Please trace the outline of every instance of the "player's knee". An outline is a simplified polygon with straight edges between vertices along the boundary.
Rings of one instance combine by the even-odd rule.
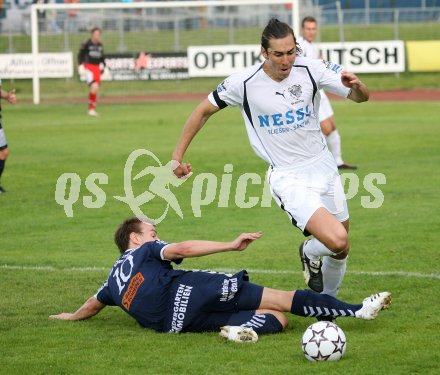
[[[4,148],[6,149],[0,150],[0,160],[6,160],[9,154],[9,152],[8,148]]]
[[[346,258],[348,255],[350,248],[348,244],[348,247],[344,250],[340,252],[335,254],[333,257],[333,258],[341,260]]]
[[[90,90],[92,94],[97,94],[97,93],[99,89],[99,84],[95,81],[93,82],[92,82],[90,86]]]
[[[330,133],[331,133],[336,130],[337,130],[335,122],[333,116],[330,119]]]
[[[320,123],[321,129],[325,136],[329,136],[332,131],[326,119]]]
[[[285,329],[288,325],[288,320],[284,314],[283,313],[279,313],[277,317],[276,315],[276,319],[278,320],[282,327],[281,331]]]
[[[337,254],[343,253],[347,255],[349,250],[348,234],[345,230],[341,230],[341,231],[333,233],[333,234],[329,242],[329,248],[334,252]]]

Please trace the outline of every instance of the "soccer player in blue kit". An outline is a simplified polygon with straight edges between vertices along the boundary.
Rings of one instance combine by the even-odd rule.
[[[387,291],[375,294],[363,300],[362,304],[348,304],[333,297],[308,290],[286,291],[272,289],[251,283],[245,269],[233,275],[217,272],[174,270],[171,263],[180,264],[184,258],[197,257],[228,251],[244,251],[248,245],[262,236],[262,232],[244,233],[231,242],[218,242],[193,240],[176,243],[168,243],[160,240],[154,224],[147,220],[142,221],[136,217],[125,220],[115,232],[115,241],[122,255],[116,261],[107,279],[95,295],[90,298],[74,313],[65,313],[49,316],[52,318],[66,320],[81,320],[89,318],[97,314],[106,306],[119,306],[137,321],[141,326],[161,332],[197,332],[221,330],[220,334],[231,341],[244,342],[255,342],[258,338],[258,334],[275,333],[282,331],[287,325],[286,311],[301,316],[353,317],[365,320],[373,320],[380,310],[388,307],[391,302],[391,295]]]

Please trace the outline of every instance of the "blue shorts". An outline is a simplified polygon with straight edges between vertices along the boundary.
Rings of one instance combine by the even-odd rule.
[[[263,287],[249,282],[248,273],[244,270],[234,275],[211,272],[194,271],[185,273],[174,281],[171,290],[169,306],[164,323],[164,332],[198,332],[218,330],[223,325],[240,325],[246,323],[253,317],[261,302]]]

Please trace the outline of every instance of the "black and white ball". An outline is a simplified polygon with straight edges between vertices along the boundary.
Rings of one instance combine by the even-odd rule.
[[[346,348],[346,337],[342,329],[332,322],[320,321],[309,326],[305,331],[302,338],[302,349],[305,356],[309,361],[335,361],[341,359],[345,352]]]

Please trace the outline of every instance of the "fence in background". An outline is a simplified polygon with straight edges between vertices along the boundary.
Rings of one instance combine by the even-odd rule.
[[[193,9],[179,8],[178,12],[167,9],[153,9],[131,10],[116,15],[105,10],[84,12],[66,11],[46,11],[39,14],[39,29],[41,34],[62,40],[62,50],[67,51],[78,48],[75,34],[87,33],[94,26],[102,27],[105,31],[114,33],[118,39],[114,52],[123,52],[129,49],[128,41],[132,32],[142,32],[173,31],[168,45],[163,45],[161,50],[182,51],[186,48],[185,35],[188,31],[203,31],[207,27],[214,27],[227,32],[228,36],[217,41],[209,34],[211,44],[236,43],[243,28],[252,27],[260,30],[269,15],[280,16],[279,8],[269,5],[259,7],[251,17],[243,7],[214,6],[201,9],[195,15]],[[315,1],[302,0],[299,9],[301,18],[306,15],[312,15],[319,20],[319,41],[326,42],[368,40],[378,40],[400,39],[407,40],[440,40],[440,6],[434,7],[389,8],[385,9],[371,8],[346,9],[337,6],[339,2],[332,2],[328,5],[318,6]],[[23,2],[22,9],[15,7],[8,12],[6,18],[0,18],[0,53],[30,52],[30,10],[24,6],[27,2]],[[286,20],[288,15],[286,10]]]

